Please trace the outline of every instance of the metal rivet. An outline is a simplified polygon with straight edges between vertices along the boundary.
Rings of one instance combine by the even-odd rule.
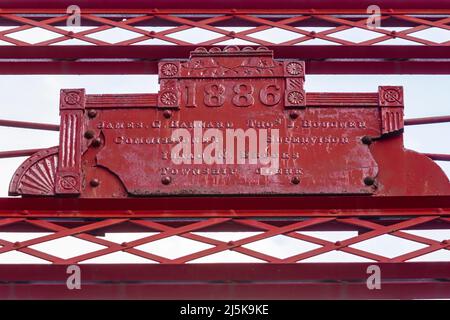
[[[13,246],[16,247],[18,247],[22,244],[19,242],[14,242]]]
[[[88,130],[84,133],[84,137],[88,139],[92,139],[93,138],[95,134],[94,131],[90,130]]]
[[[442,240],[441,244],[443,245],[447,245],[448,244],[448,240]]]
[[[368,145],[370,145],[373,141],[372,137],[368,136],[363,136],[361,139],[362,143]]]
[[[171,118],[172,114],[173,113],[169,110],[164,110],[163,114],[164,118],[168,119]]]
[[[340,241],[336,241],[335,244],[335,246],[340,246],[341,244],[341,242]]]
[[[88,111],[88,117],[91,118],[91,119],[96,117],[97,116],[97,112],[96,110],[92,110],[92,109]]]
[[[162,184],[166,185],[170,184],[172,180],[171,178],[166,176],[167,177],[163,177],[161,180]]]
[[[291,178],[291,183],[294,184],[299,184],[300,182],[300,178],[296,176]]]
[[[290,118],[293,119],[297,119],[299,115],[297,112],[291,112],[289,115]]]
[[[375,183],[375,179],[372,177],[365,177],[364,180],[363,179],[365,185],[370,186],[374,184]]]
[[[99,186],[100,182],[98,179],[93,179],[90,181],[90,185],[93,187],[95,187]]]
[[[230,241],[226,244],[229,246],[231,246],[235,245],[234,241]]]
[[[92,142],[91,144],[92,146],[97,148],[98,147],[101,145],[101,139],[99,138],[95,138]]]

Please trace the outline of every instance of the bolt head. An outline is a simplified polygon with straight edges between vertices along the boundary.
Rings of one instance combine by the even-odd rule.
[[[299,114],[296,112],[291,112],[289,115],[289,117],[293,120],[298,118]]]
[[[93,138],[91,145],[96,148],[100,146],[101,144],[101,139],[99,138],[95,138],[94,140]]]
[[[92,110],[92,109],[88,111],[88,117],[91,118],[91,119],[96,117],[97,116],[97,112],[96,110]]]
[[[100,183],[100,182],[99,180],[94,178],[95,179],[93,179],[90,181],[90,185],[93,187],[98,187]]]
[[[363,179],[365,185],[370,186],[374,185],[375,181],[375,178],[371,177],[365,177],[364,180]]]
[[[90,130],[88,130],[84,133],[84,137],[87,139],[91,139],[93,138],[95,134],[94,131]]]
[[[296,176],[291,178],[291,183],[296,185],[300,183],[300,178]]]
[[[171,178],[166,176],[167,177],[163,177],[161,180],[162,184],[164,185],[168,185],[170,184],[172,180]]]
[[[164,118],[169,119],[170,119],[172,115],[172,111],[168,110],[164,110],[163,114]]]
[[[368,145],[370,145],[373,141],[372,137],[368,136],[363,136],[361,139],[362,143]]]

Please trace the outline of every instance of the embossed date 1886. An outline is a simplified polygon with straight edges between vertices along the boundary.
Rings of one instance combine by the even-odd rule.
[[[198,106],[198,93],[203,91],[203,104],[208,107],[221,107],[229,100],[235,107],[249,107],[255,104],[255,99],[259,99],[262,104],[268,106],[274,106],[280,102],[282,95],[282,88],[278,83],[274,82],[268,83],[262,86],[259,90],[255,89],[255,85],[249,82],[241,82],[230,85],[223,81],[209,83],[200,88],[197,82],[193,81],[186,81],[184,85],[184,97],[185,107],[194,108]]]

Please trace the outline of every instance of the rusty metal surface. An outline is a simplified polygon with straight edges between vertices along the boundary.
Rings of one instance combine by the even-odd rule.
[[[443,171],[428,157],[403,149],[403,88],[394,86],[381,86],[373,93],[306,93],[304,89],[305,65],[301,60],[274,60],[272,51],[263,47],[256,49],[231,46],[226,48],[195,49],[188,60],[163,60],[159,64],[160,91],[156,94],[125,94],[89,95],[82,89],[66,89],[61,91],[61,104],[60,147],[37,152],[18,169],[10,185],[10,194],[51,196],[58,195],[92,198],[168,195],[241,195],[295,194],[302,195],[330,194],[391,195],[450,195],[450,185]],[[253,137],[254,147],[249,145]]]

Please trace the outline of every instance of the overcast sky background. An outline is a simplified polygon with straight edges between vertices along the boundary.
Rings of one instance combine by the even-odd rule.
[[[158,88],[157,77],[152,75],[77,76],[73,75],[3,76],[0,79],[0,119],[6,119],[59,124],[58,106],[59,102],[59,89],[64,88],[86,88],[87,94],[104,93],[142,93],[157,92]],[[324,75],[318,76],[306,75],[306,91],[339,92],[376,92],[379,85],[403,85],[405,94],[405,118],[448,115],[450,104],[450,76],[415,76],[371,75],[362,76]],[[436,153],[450,153],[450,124],[435,124],[418,126],[405,127],[405,147],[419,152]],[[50,147],[58,144],[58,133],[43,131],[0,127],[0,151]],[[391,236],[382,236],[360,243],[354,247],[391,257],[424,247],[423,245]],[[282,258],[316,248],[315,245],[283,236],[279,236],[270,240],[265,240],[246,246]],[[174,258],[209,247],[191,240],[173,237],[168,239],[137,247],[141,249],[170,258]],[[102,248],[102,246],[91,244],[75,238],[70,237],[31,247],[65,258]],[[15,170],[25,158],[0,159],[0,197],[7,196],[8,184]],[[227,251],[195,262],[253,262],[257,260],[232,251]],[[41,260],[19,252],[0,253],[0,263],[46,263]],[[85,262],[97,263],[128,262],[144,263],[149,261],[123,252],[119,252],[100,259]],[[48,39],[54,36],[51,32],[34,29],[15,34],[14,38],[34,43]],[[371,261],[340,252],[332,252],[303,262],[332,261]],[[128,31],[112,29],[98,34],[95,38],[112,42],[116,42],[137,36]],[[441,42],[450,41],[450,31],[432,28],[413,35]],[[332,36],[355,41],[362,41],[378,35],[367,31],[356,30],[348,30]],[[297,35],[283,30],[272,29],[253,36],[268,39],[275,39],[279,42],[288,40]],[[356,235],[356,232],[304,232],[308,234],[331,241],[343,240]],[[210,39],[212,35],[209,31],[192,30],[171,36],[186,39],[194,39],[198,42]],[[407,231],[415,234],[424,235],[439,241],[450,238],[450,230],[437,230],[435,231]],[[21,241],[43,235],[26,233],[0,233],[0,239],[11,241]],[[207,236],[226,241],[247,237],[250,233],[208,233]],[[120,243],[145,236],[142,234],[116,234],[106,234],[106,239]],[[450,254],[446,251],[441,250],[423,257],[419,260],[450,260]],[[408,44],[406,40],[396,39],[379,44]],[[450,163],[437,162],[450,177]],[[301,45],[322,44],[330,44],[324,41],[315,39]],[[239,40],[225,42],[220,44],[252,44]],[[149,40],[141,44],[163,44],[161,40]],[[83,44],[76,40],[69,40],[60,44]],[[319,32],[328,28],[302,28],[311,31]],[[237,32],[247,28],[227,28],[231,31]],[[85,29],[81,28],[65,28],[76,32]],[[149,28],[144,29],[158,31],[165,28]],[[405,28],[388,28],[397,32]],[[9,28],[0,26],[0,31]],[[8,44],[0,41],[0,46]]]

